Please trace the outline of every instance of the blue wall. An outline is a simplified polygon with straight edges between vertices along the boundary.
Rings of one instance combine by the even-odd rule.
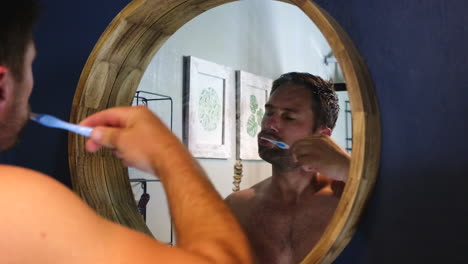
[[[346,30],[364,57],[374,82],[380,107],[383,139],[380,172],[374,194],[361,221],[356,236],[335,263],[463,263],[466,258],[464,254],[468,245],[468,156],[466,152],[468,140],[465,134],[465,115],[468,111],[468,86],[465,79],[468,75],[468,16],[464,15],[468,8],[468,2],[461,0],[402,0],[386,1],[364,0],[317,0],[318,4],[331,13]],[[99,36],[114,16],[127,4],[130,0],[83,0],[76,2],[57,0],[45,0],[46,11],[36,32],[36,39],[39,55],[35,67],[36,84],[31,101],[32,109],[39,112],[51,113],[68,120],[75,88],[85,62]],[[22,142],[13,150],[0,156],[0,162],[16,164],[42,171],[69,185],[66,132],[48,129],[30,123],[26,130]]]
[[[328,11],[344,27],[364,57],[374,82],[380,108],[383,137],[379,178],[372,198],[356,235],[337,263],[467,263],[465,253],[468,246],[468,161],[466,128],[468,108],[468,85],[466,79],[468,75],[468,15],[468,2],[463,0],[448,1],[432,0],[417,1],[413,0],[380,1],[366,0],[353,1],[347,0],[317,0],[318,4]]]

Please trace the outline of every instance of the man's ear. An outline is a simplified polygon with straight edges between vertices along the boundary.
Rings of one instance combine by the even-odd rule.
[[[319,135],[322,135],[331,136],[331,134],[332,130],[330,128],[326,127],[322,127],[320,128],[319,129]]]
[[[12,89],[13,89],[9,69],[4,66],[0,66],[0,109],[3,109],[10,98],[11,97]]]

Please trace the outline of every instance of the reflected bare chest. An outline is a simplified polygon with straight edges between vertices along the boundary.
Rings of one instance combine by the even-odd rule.
[[[252,202],[247,213],[240,220],[248,236],[259,263],[280,264],[299,263],[310,251],[320,238],[327,226],[334,212],[339,199],[332,197],[315,197],[312,199],[292,204],[284,204],[276,202],[261,200]]]

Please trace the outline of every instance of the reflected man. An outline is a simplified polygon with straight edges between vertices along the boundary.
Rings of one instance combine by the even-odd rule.
[[[298,263],[304,259],[320,238],[332,217],[340,198],[349,170],[350,156],[332,140],[330,136],[336,122],[339,110],[337,95],[330,84],[319,77],[306,73],[291,72],[283,75],[273,82],[270,98],[265,106],[266,112],[262,121],[262,128],[258,136],[259,155],[264,160],[272,164],[272,176],[249,188],[232,194],[225,199],[227,203],[236,215],[247,234],[258,263],[272,264]],[[262,137],[284,142],[289,145],[291,149],[280,149]]]

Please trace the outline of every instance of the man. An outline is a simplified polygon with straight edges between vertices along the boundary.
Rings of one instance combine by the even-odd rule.
[[[349,169],[350,156],[344,151],[330,138],[331,132],[335,125],[339,109],[337,97],[330,83],[310,74],[292,72],[283,75],[273,83],[270,97],[267,103],[261,131],[258,135],[259,156],[272,165],[272,176],[248,189],[231,194],[226,200],[246,232],[251,244],[257,263],[280,264],[298,263],[303,260],[320,238],[330,220],[339,201]],[[284,142],[292,147],[289,149],[281,149],[261,137]]]
[[[83,125],[95,127],[86,144],[87,150],[94,152],[103,147],[111,148],[125,163],[150,173],[159,175],[168,197],[170,209],[177,233],[177,247],[169,247],[144,234],[113,223],[99,216],[66,187],[49,177],[38,172],[19,167],[0,165],[0,244],[0,263],[62,263],[215,263],[252,263],[248,243],[239,225],[211,184],[205,174],[178,139],[146,108],[123,107],[111,109],[93,115],[83,121]],[[14,0],[2,5],[3,11],[0,21],[0,151],[13,146],[19,132],[28,118],[28,100],[33,84],[31,65],[35,56],[35,49],[32,40],[32,30],[37,4],[34,0]]]

